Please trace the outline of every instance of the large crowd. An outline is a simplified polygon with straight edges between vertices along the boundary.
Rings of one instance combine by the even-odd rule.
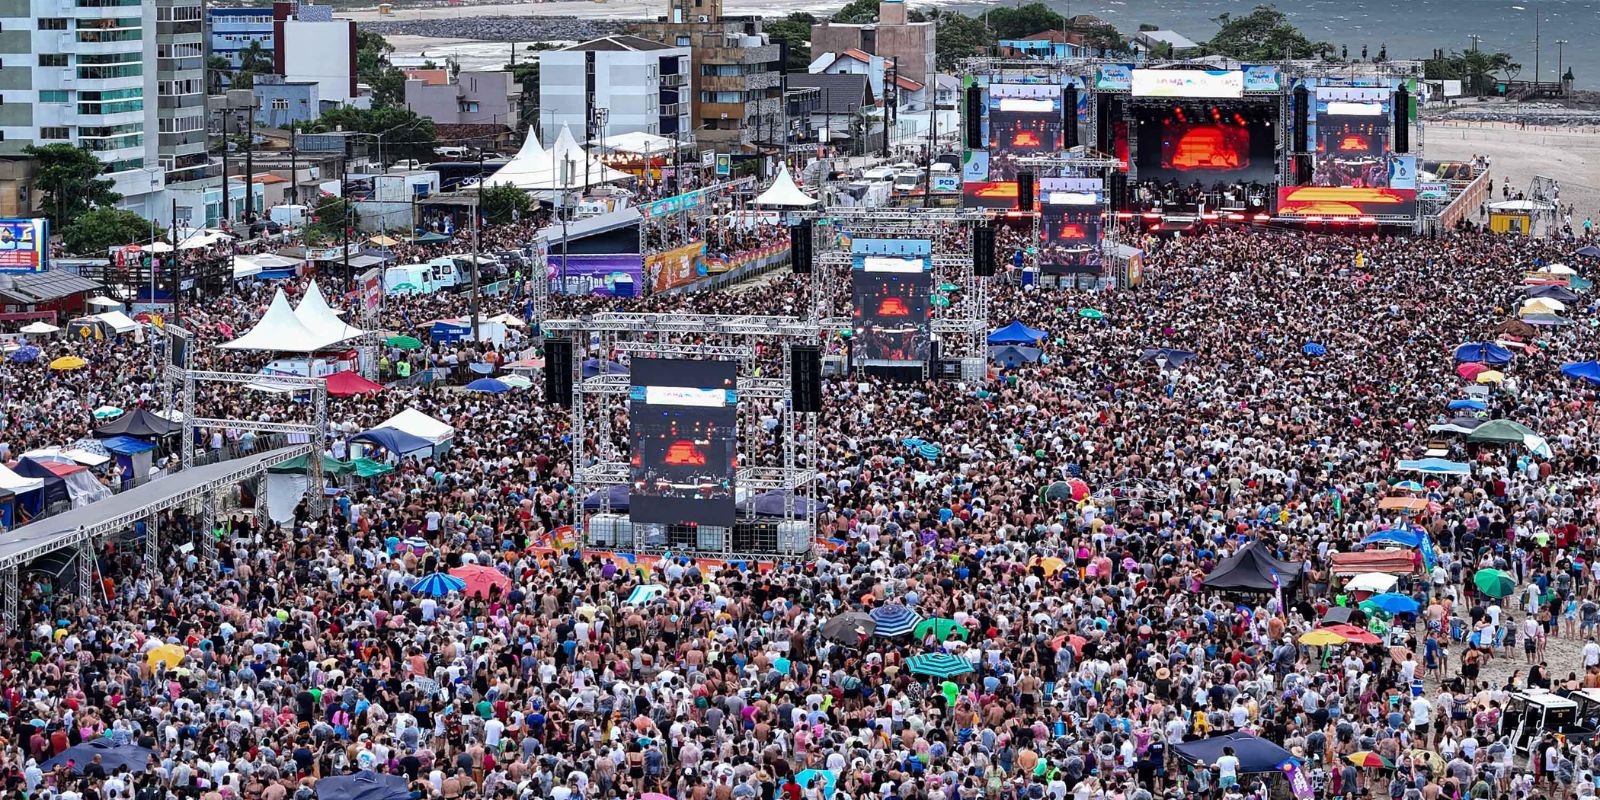
[[[522,391],[496,395],[414,384],[332,402],[329,455],[344,455],[343,437],[410,407],[455,426],[453,447],[358,484],[322,508],[304,502],[283,525],[234,513],[210,565],[189,548],[166,548],[152,573],[135,545],[110,546],[98,563],[103,591],[86,599],[41,573],[24,574],[22,620],[0,650],[0,779],[9,795],[60,800],[313,798],[317,780],[366,770],[400,777],[412,798],[632,798],[810,800],[1262,798],[1285,791],[1276,775],[1244,772],[1234,753],[1200,765],[1178,760],[1173,746],[1218,732],[1249,731],[1283,746],[1301,763],[1317,797],[1461,798],[1594,797],[1596,746],[1580,737],[1539,737],[1520,755],[1504,722],[1514,691],[1600,685],[1596,391],[1557,370],[1595,352],[1595,319],[1586,299],[1568,305],[1573,324],[1538,328],[1491,387],[1487,415],[1521,421],[1548,439],[1550,454],[1449,440],[1450,458],[1472,464],[1470,476],[1425,477],[1429,511],[1407,518],[1378,504],[1401,493],[1396,461],[1417,455],[1463,391],[1453,346],[1487,338],[1521,306],[1523,272],[1558,260],[1595,274],[1571,243],[1463,232],[1429,239],[1264,231],[1220,231],[1150,242],[1142,286],[1103,292],[995,286],[992,326],[1018,319],[1045,332],[1039,362],[993,373],[983,384],[853,377],[826,382],[816,486],[820,550],[807,563],[768,569],[668,559],[649,567],[552,547],[573,518],[568,414]],[[37,363],[0,362],[0,452],[66,444],[88,434],[93,408],[158,403],[151,346],[114,340],[70,345],[90,365],[64,373]],[[1329,565],[1373,531],[1411,523],[1428,530],[1438,555],[1399,583],[1419,612],[1371,622],[1383,646],[1300,644],[1328,608],[1351,602]],[[619,299],[553,298],[556,315],[602,308],[804,315],[810,281],[784,277],[741,291]],[[262,357],[212,347],[260,316],[271,289],[257,286],[214,298],[187,313],[203,367],[254,370]],[[1282,590],[1235,595],[1205,589],[1202,577],[1250,542],[1303,571]],[[516,331],[504,346],[453,344],[381,353],[415,367],[522,358],[537,343]],[[825,624],[840,614],[902,605],[939,624],[918,635],[839,635]],[[401,334],[423,321],[464,314],[464,298],[445,293],[386,302],[381,326]],[[500,570],[505,590],[435,596],[411,589],[427,573],[474,564]],[[101,738],[150,750],[148,766],[43,765],[75,745]],[[213,399],[233,413],[288,418],[293,402],[242,392]],[[1472,581],[1480,566],[1510,570],[1518,589],[1497,600]],[[951,655],[965,674],[929,678],[911,657]],[[1153,346],[1194,352],[1192,361],[1164,368],[1139,356]],[[171,542],[199,534],[197,520],[175,513],[161,523]],[[494,298],[483,313],[524,313],[519,298]],[[911,437],[943,446],[935,459],[906,450]],[[665,587],[655,600],[628,602],[642,584]],[[1080,480],[1089,496],[1053,489]]]

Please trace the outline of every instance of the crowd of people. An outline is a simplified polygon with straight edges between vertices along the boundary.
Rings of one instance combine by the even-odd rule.
[[[329,456],[347,456],[344,438],[410,407],[455,427],[452,447],[351,485],[325,505],[305,501],[282,523],[230,510],[212,565],[194,547],[165,547],[151,572],[136,541],[102,551],[97,595],[83,598],[40,571],[24,573],[22,619],[0,651],[0,781],[12,795],[57,800],[314,798],[318,780],[365,771],[397,777],[411,797],[730,800],[1264,798],[1284,792],[1278,772],[1253,773],[1234,752],[1201,764],[1178,759],[1175,746],[1219,732],[1247,731],[1284,747],[1320,797],[1459,798],[1594,797],[1595,745],[1577,736],[1511,741],[1512,694],[1529,688],[1600,687],[1600,496],[1594,388],[1561,375],[1559,365],[1592,357],[1597,329],[1588,298],[1567,305],[1571,322],[1523,337],[1487,400],[1486,416],[1521,421],[1548,440],[1549,453],[1449,439],[1449,458],[1471,464],[1469,476],[1421,476],[1428,511],[1408,517],[1379,503],[1406,493],[1396,461],[1419,454],[1469,384],[1458,374],[1454,346],[1488,338],[1520,308],[1525,271],[1560,260],[1594,274],[1570,243],[1470,232],[1428,239],[1224,229],[1150,242],[1142,286],[1102,292],[995,285],[989,322],[1020,320],[1045,332],[1038,362],[991,374],[983,383],[897,382],[865,374],[826,382],[817,453],[818,553],[796,565],[626,561],[570,547],[575,513],[568,414],[525,392],[485,394],[410,384],[330,402]],[[0,362],[1,452],[65,444],[89,433],[94,408],[159,403],[151,346],[114,340],[71,344],[90,365],[63,373],[39,363]],[[1435,546],[1393,590],[1417,601],[1416,614],[1370,615],[1380,646],[1301,644],[1329,608],[1354,603],[1330,564],[1375,531],[1416,524]],[[804,315],[811,282],[788,276],[735,292],[551,299],[557,316],[605,309]],[[253,371],[264,356],[213,347],[261,316],[268,288],[236,289],[185,312],[202,367]],[[1250,543],[1298,570],[1279,590],[1239,594],[1206,589],[1203,576]],[[532,356],[537,341],[519,330],[502,347],[461,343],[382,353],[418,368]],[[388,301],[379,324],[401,334],[425,320],[465,314],[465,297],[444,293]],[[896,637],[829,625],[838,615],[900,609],[936,623]],[[431,594],[416,585],[428,573],[475,566],[496,570],[488,592]],[[212,399],[227,413],[287,419],[293,399],[241,392]],[[151,754],[145,764],[50,760],[100,739]],[[1507,569],[1517,588],[1502,598],[1485,593],[1472,578],[1483,567]],[[215,535],[181,513],[160,522],[165,542]],[[1165,369],[1140,356],[1154,346],[1194,353]],[[493,298],[482,313],[522,315],[519,299]],[[926,675],[926,655],[948,655],[950,677]],[[937,458],[906,449],[909,438],[941,445]]]

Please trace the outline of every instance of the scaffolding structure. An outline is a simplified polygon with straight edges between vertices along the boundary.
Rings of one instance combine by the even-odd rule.
[[[1077,151],[1066,151],[1053,154],[1019,159],[1018,163],[1034,170],[1038,180],[1045,178],[1096,178],[1102,181],[1102,192],[1109,191],[1113,174],[1121,169],[1121,161],[1113,156],[1082,148]],[[1122,241],[1118,216],[1106,203],[1103,216],[1101,246],[1104,262],[1111,265]],[[1042,191],[1031,217],[1031,242],[1042,242],[1042,206],[1049,201]]]
[[[678,314],[604,313],[577,318],[545,321],[544,330],[548,336],[571,339],[573,346],[573,398],[570,414],[574,490],[579,498],[573,523],[585,548],[608,547],[643,555],[675,554],[724,559],[795,561],[810,558],[815,530],[815,504],[798,501],[798,492],[818,479],[818,413],[794,413],[789,354],[792,345],[819,342],[821,330],[816,323],[791,317]],[[608,491],[614,486],[632,486],[627,430],[618,430],[614,419],[625,410],[631,385],[629,374],[608,368],[617,356],[731,361],[737,364],[737,465],[734,485],[752,500],[758,493],[777,490],[783,492],[782,516],[756,520],[752,502],[739,512],[734,530],[704,525],[689,533],[665,525],[631,523],[629,540],[608,540],[592,529],[584,507],[591,494],[598,494],[597,514],[614,514]],[[771,539],[751,533],[761,525],[775,525],[779,536]],[[597,359],[596,373],[585,378],[584,361]],[[779,539],[787,532],[790,546],[779,546]]]

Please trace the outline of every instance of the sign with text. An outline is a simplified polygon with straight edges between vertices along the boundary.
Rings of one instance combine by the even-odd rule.
[[[683,246],[644,257],[647,278],[655,291],[662,291],[685,285],[695,280],[699,275],[700,260],[705,247],[704,242],[694,242]]]
[[[1132,72],[1131,94],[1136,97],[1191,98],[1212,98],[1235,99],[1244,96],[1244,73],[1236,71],[1138,69]]]
[[[49,267],[49,222],[44,219],[0,219],[0,272],[42,272]]]

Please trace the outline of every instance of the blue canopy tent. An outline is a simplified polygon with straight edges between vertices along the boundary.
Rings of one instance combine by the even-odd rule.
[[[602,374],[619,375],[629,374],[627,367],[615,361],[608,361],[603,364],[598,358],[591,357],[585,360],[582,365],[582,377],[588,379]]]
[[[314,788],[317,800],[408,800],[411,795],[404,776],[363,771],[352,775],[331,776],[316,781]]]
[[[128,483],[138,476],[148,474],[151,464],[150,452],[158,447],[153,443],[133,436],[123,435],[105,439],[99,443],[115,461],[122,483]]]
[[[1013,322],[991,333],[987,338],[987,343],[991,345],[1021,344],[1035,345],[1048,334],[1044,331],[1030,327],[1018,321]]]
[[[1423,535],[1421,531],[1407,528],[1388,528],[1368,535],[1361,540],[1361,544],[1373,544],[1390,543],[1408,547],[1420,547]]]
[[[1575,251],[1575,255],[1590,257],[1600,258],[1600,247],[1589,245]]]
[[[371,444],[385,449],[397,456],[402,457],[420,452],[431,454],[434,445],[431,441],[395,428],[381,427],[351,436],[350,441]]]
[[[1167,366],[1178,367],[1198,356],[1192,351],[1163,347],[1153,348],[1143,349],[1139,360],[1157,362],[1165,358]]]
[[[1551,299],[1566,303],[1577,302],[1580,298],[1578,294],[1567,288],[1557,285],[1543,285],[1531,287],[1526,291],[1526,296],[1531,299]]]
[[[1460,410],[1469,409],[1479,411],[1483,411],[1487,409],[1487,403],[1482,400],[1470,398],[1451,400],[1447,407],[1450,410]]]
[[[1600,362],[1591,361],[1575,362],[1563,364],[1560,368],[1561,373],[1570,378],[1584,381],[1592,385],[1600,385]]]
[[[782,490],[772,490],[755,496],[740,505],[740,510],[751,511],[757,516],[774,517],[783,517],[786,492]],[[805,515],[823,510],[822,504],[810,498],[794,496],[794,514]]]
[[[125,766],[133,775],[145,772],[152,755],[151,749],[128,743],[118,745],[105,737],[78,744],[69,748],[40,766],[47,773],[56,768],[71,763],[74,774],[82,774],[84,767],[99,756],[101,765],[108,775]]]
[[[989,359],[1008,369],[1014,369],[1024,364],[1037,363],[1043,355],[1040,348],[1016,345],[1005,345],[989,347]]]
[[[1418,460],[1401,460],[1396,468],[1400,471],[1420,472],[1431,474],[1468,475],[1472,472],[1470,464],[1459,462],[1455,462],[1437,458],[1427,458]]]
[[[1247,733],[1234,732],[1192,741],[1173,744],[1172,749],[1178,757],[1188,762],[1212,765],[1224,754],[1224,748],[1231,748],[1239,763],[1239,774],[1257,774],[1277,771],[1291,756],[1289,751],[1267,740]]]
[[[481,378],[471,382],[464,387],[465,391],[499,394],[511,391],[511,388],[508,384],[492,378]]]
[[[599,511],[602,507],[602,498],[601,491],[605,492],[606,504],[612,512],[625,512],[629,510],[630,487],[626,485],[611,485],[602,490],[593,491],[584,500],[583,505],[584,511]]]
[[[1493,342],[1474,342],[1460,345],[1454,350],[1454,357],[1456,362],[1472,362],[1488,364],[1508,364],[1512,359],[1512,353],[1508,350]]]

